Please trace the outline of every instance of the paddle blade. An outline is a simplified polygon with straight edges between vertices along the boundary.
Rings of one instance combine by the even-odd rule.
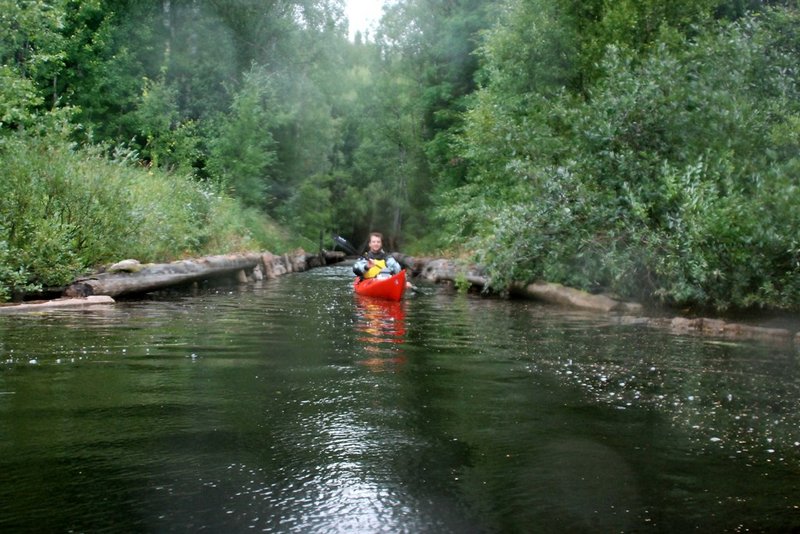
[[[359,255],[355,248],[345,239],[338,235],[334,235],[332,238],[335,244],[341,247],[345,251],[352,255],[358,256]]]

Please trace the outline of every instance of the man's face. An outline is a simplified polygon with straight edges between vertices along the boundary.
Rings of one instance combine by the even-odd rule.
[[[371,236],[370,239],[369,243],[369,247],[372,252],[377,252],[381,250],[382,246],[382,241],[380,237],[376,236]]]

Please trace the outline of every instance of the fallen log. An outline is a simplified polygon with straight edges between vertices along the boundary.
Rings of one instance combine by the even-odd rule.
[[[183,260],[170,263],[145,265],[137,271],[112,271],[77,280],[66,288],[64,295],[68,297],[83,297],[93,295],[107,295],[113,297],[135,293],[144,293],[193,281],[210,278],[230,273],[235,274],[242,270],[252,270],[261,262],[261,254],[245,254],[243,255],[228,255],[210,256],[198,259]]]
[[[783,343],[791,343],[793,339],[796,346],[800,346],[800,332],[795,333],[785,328],[776,328],[740,323],[728,322],[724,320],[711,318],[659,317],[623,316],[617,317],[617,322],[622,325],[645,326],[670,330],[676,334],[685,335],[694,334],[703,336],[739,340],[756,340]]]
[[[605,295],[596,295],[580,290],[553,283],[534,283],[530,284],[514,283],[509,288],[509,294],[517,296],[539,300],[554,304],[590,310],[606,312],[618,311],[635,312],[641,311],[641,304],[620,301]],[[475,265],[467,266],[453,260],[441,259],[429,259],[417,258],[401,254],[394,254],[395,258],[405,267],[421,277],[433,282],[447,281],[454,282],[464,281],[475,287],[485,288],[488,282],[483,270],[480,266]]]
[[[65,289],[64,295],[68,297],[84,297],[92,295],[107,295],[113,297],[125,295],[145,293],[197,281],[226,277],[233,279],[241,283],[275,277],[290,272],[300,272],[313,267],[344,260],[344,255],[340,252],[324,252],[320,254],[308,254],[300,248],[292,252],[278,256],[267,252],[208,256],[203,258],[182,260],[164,264],[141,264],[135,260],[124,260],[109,267],[107,272],[76,280]]]
[[[489,280],[484,276],[482,268],[476,265],[464,265],[456,261],[445,259],[428,259],[418,258],[394,252],[393,257],[404,267],[410,270],[415,275],[432,282],[439,282],[446,281],[456,283],[464,281],[477,288],[484,288]]]
[[[413,276],[418,276],[420,274],[427,264],[435,260],[434,258],[420,257],[416,257],[401,253],[394,252],[390,254],[400,263],[402,267],[408,269]]]
[[[65,309],[82,308],[100,305],[107,305],[115,303],[114,299],[109,296],[101,296],[99,295],[82,298],[67,298],[57,299],[41,302],[32,302],[16,304],[0,305],[0,314],[7,314],[45,311],[51,309]]]
[[[462,266],[453,261],[441,259],[431,261],[427,263],[421,273],[421,277],[434,282],[444,281],[457,282],[462,280],[470,283],[470,285],[482,288],[486,286],[488,282],[487,278],[483,274],[483,270],[476,266]]]
[[[605,295],[595,295],[582,290],[567,287],[560,284],[539,282],[530,284],[517,283],[510,286],[510,293],[518,296],[522,296],[550,303],[603,312],[621,311],[636,312],[641,311],[642,307],[639,303],[622,302]]]
[[[783,328],[773,328],[737,323],[731,323],[720,319],[704,318],[696,318],[692,319],[681,317],[671,318],[670,325],[672,330],[679,333],[694,332],[711,336],[744,339],[768,339],[791,340],[793,333]]]

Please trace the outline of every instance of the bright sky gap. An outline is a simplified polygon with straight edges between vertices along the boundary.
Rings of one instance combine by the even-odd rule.
[[[351,40],[355,35],[359,30],[363,35],[368,29],[372,34],[382,14],[383,1],[379,0],[345,0],[345,13],[349,22],[349,35]]]

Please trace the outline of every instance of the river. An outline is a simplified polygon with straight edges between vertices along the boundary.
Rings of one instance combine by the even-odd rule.
[[[354,297],[348,265],[338,265],[245,286],[167,293],[88,310],[0,316],[0,529],[7,531],[112,532],[521,532],[702,532],[787,531],[800,529],[800,375],[795,348],[759,342],[733,342],[673,334],[645,326],[618,326],[611,316],[578,312],[536,303],[457,294],[445,286],[424,286],[398,304]]]

